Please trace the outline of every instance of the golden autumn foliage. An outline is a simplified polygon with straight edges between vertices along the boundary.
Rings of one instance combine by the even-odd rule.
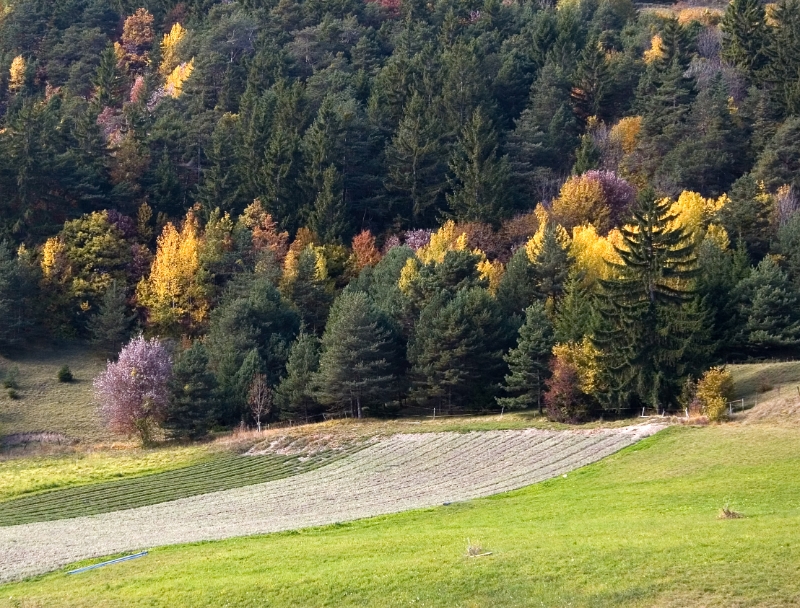
[[[591,179],[585,175],[572,177],[564,183],[557,198],[553,201],[552,208],[553,215],[557,222],[568,230],[587,222],[604,231],[610,228],[610,210],[606,202],[602,185],[599,180]]]
[[[537,256],[541,249],[543,239],[545,230],[548,224],[552,219],[543,205],[539,204],[534,211],[538,221],[538,227],[536,233],[526,242],[525,247],[526,253],[531,263],[535,262]],[[571,240],[568,232],[560,225],[556,225],[556,237],[559,243],[565,251],[570,246]]]
[[[694,238],[695,242],[699,243],[706,235],[716,214],[729,200],[725,194],[716,199],[703,197],[697,193],[689,191],[683,191],[676,201],[671,205],[670,212],[677,217],[673,222],[673,227],[681,227]],[[714,229],[715,238],[720,238],[725,229],[719,226]]]
[[[187,30],[182,27],[180,23],[175,23],[172,27],[169,33],[164,35],[160,45],[161,51],[161,62],[159,66],[159,72],[164,78],[168,77],[179,64],[178,52],[178,48],[180,44],[186,36]]]
[[[488,259],[483,259],[477,264],[477,269],[481,278],[487,281],[489,285],[488,290],[489,288],[490,293],[495,294],[505,272],[505,266],[498,260],[489,261]]]
[[[144,8],[139,8],[134,14],[127,17],[123,25],[122,42],[122,46],[128,54],[136,55],[140,55],[151,46],[154,38],[153,25],[154,18],[152,14]]]
[[[351,265],[356,272],[360,272],[364,268],[368,266],[374,266],[381,260],[381,255],[375,244],[375,238],[369,230],[364,230],[353,238],[352,244]]]
[[[203,241],[196,218],[191,211],[187,216],[180,231],[170,222],[165,225],[162,234],[158,237],[156,254],[148,277],[141,280],[136,289],[136,293],[139,304],[148,310],[148,322],[164,331],[174,331],[180,325],[194,325],[204,321],[208,313],[206,287],[202,277],[200,260]]]
[[[623,118],[612,127],[609,134],[610,139],[620,147],[625,154],[630,154],[636,147],[641,129],[642,116],[632,116]]]
[[[42,249],[41,264],[42,275],[46,282],[54,280],[60,276],[65,265],[65,245],[60,237],[52,237],[47,239]]]
[[[187,63],[187,62],[182,63],[175,67],[171,73],[167,76],[165,84],[165,90],[167,94],[174,98],[178,98],[182,93],[183,85],[191,75],[194,69],[194,58]]]
[[[732,375],[722,367],[711,367],[698,382],[696,396],[703,409],[703,413],[712,421],[717,421],[725,417],[727,403],[732,397],[734,385]]]
[[[663,48],[663,40],[660,35],[657,34],[652,37],[650,48],[644,51],[643,59],[646,64],[650,64],[666,57],[666,54]]]
[[[22,55],[17,55],[12,61],[9,72],[9,89],[12,91],[18,91],[24,86],[26,67],[26,62]]]
[[[603,390],[601,378],[601,353],[593,344],[589,337],[584,337],[581,342],[556,344],[553,348],[553,355],[574,367],[577,372],[580,390],[587,395],[596,396]]]
[[[598,234],[594,226],[590,224],[585,224],[574,228],[569,254],[575,265],[575,269],[581,274],[586,285],[590,284],[599,279],[611,279],[611,268],[605,261],[623,263],[615,249],[613,241],[619,233],[616,229],[607,238]]]
[[[461,251],[467,249],[467,237],[466,233],[458,232],[455,224],[452,220],[448,220],[443,226],[432,235],[429,243],[417,251],[417,257],[422,264],[432,263],[441,263],[448,251]]]

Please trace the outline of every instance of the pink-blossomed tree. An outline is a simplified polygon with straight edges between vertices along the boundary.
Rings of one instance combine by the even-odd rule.
[[[94,381],[95,394],[100,406],[101,412],[109,427],[116,432],[138,436],[144,446],[152,443],[154,431],[164,419],[169,395],[168,385],[172,372],[172,362],[169,352],[157,338],[146,340],[141,334],[123,347],[116,362],[109,361],[106,369]]]

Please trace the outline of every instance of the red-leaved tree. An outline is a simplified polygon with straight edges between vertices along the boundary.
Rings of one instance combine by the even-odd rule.
[[[153,432],[164,419],[168,400],[168,385],[172,372],[172,361],[168,351],[156,337],[148,341],[141,334],[123,347],[116,362],[109,361],[106,369],[94,381],[95,394],[100,406],[102,416],[112,430],[119,433],[138,436],[144,445],[152,444]]]

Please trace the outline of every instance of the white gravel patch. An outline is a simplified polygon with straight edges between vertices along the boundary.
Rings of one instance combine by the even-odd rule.
[[[664,428],[651,424],[623,428],[561,432],[536,430],[414,434],[396,435],[368,447],[351,456],[321,468],[289,478],[149,506],[85,517],[0,528],[0,584],[49,571],[79,560],[173,544],[219,539],[322,525],[482,497],[523,487],[550,478],[596,461]]]

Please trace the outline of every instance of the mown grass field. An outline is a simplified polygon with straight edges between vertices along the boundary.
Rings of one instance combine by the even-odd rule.
[[[593,465],[557,479],[496,497],[310,530],[156,549],[144,558],[72,576],[59,572],[29,581],[0,587],[0,606],[632,606],[797,606],[800,600],[800,432],[796,428],[733,424],[700,428],[674,427]],[[492,556],[465,558],[466,538],[479,542]],[[747,517],[721,521],[716,514],[726,502]]]

